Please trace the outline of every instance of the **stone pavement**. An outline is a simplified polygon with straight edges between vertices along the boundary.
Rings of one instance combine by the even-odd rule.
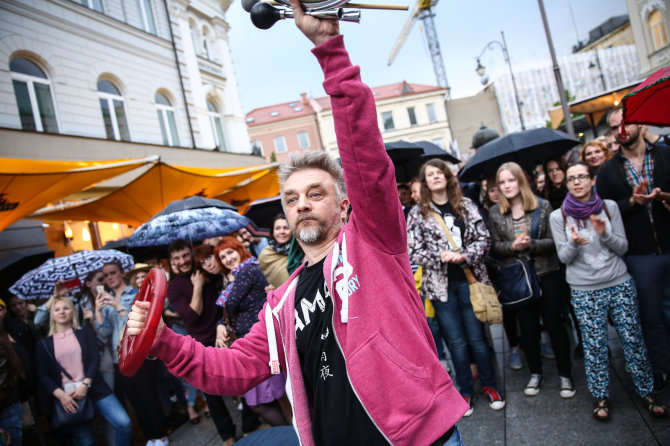
[[[631,378],[624,368],[623,354],[614,331],[610,326],[610,348],[613,360],[611,370],[611,420],[605,424],[591,417],[592,401],[586,385],[583,361],[578,359],[573,361],[573,372],[577,393],[573,399],[564,400],[559,395],[559,380],[554,361],[543,359],[545,381],[540,394],[529,398],[522,393],[529,376],[527,366],[517,372],[507,367],[506,359],[508,347],[502,333],[502,325],[492,326],[491,333],[497,357],[499,373],[499,386],[506,398],[506,407],[500,411],[491,411],[479,387],[474,404],[474,415],[459,421],[458,427],[467,446],[490,445],[633,445],[637,446],[658,445],[670,445],[670,418],[657,419],[650,417],[635,394]],[[175,446],[214,446],[222,444],[211,420],[205,417],[199,425],[184,424],[170,436],[170,445]],[[670,403],[670,391],[666,390],[659,396],[664,403]]]

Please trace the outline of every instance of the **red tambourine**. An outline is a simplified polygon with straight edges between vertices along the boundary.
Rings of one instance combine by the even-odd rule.
[[[144,280],[140,289],[133,303],[140,301],[150,301],[151,303],[147,316],[146,325],[137,336],[128,336],[126,327],[121,341],[119,357],[119,369],[122,374],[129,377],[134,375],[138,371],[149,352],[154,341],[163,310],[167,291],[167,282],[165,272],[157,268],[152,268]]]

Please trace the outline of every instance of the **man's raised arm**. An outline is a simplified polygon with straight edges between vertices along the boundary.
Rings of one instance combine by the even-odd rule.
[[[407,251],[405,219],[398,198],[394,167],[386,152],[379,127],[374,97],[370,88],[361,81],[359,67],[351,64],[339,32],[338,20],[320,19],[304,14],[298,0],[292,0],[296,25],[316,46],[312,51],[318,59],[325,75],[324,88],[331,100],[337,143],[343,167],[348,196],[353,209],[351,223],[368,241],[381,251],[393,254],[399,254]]]

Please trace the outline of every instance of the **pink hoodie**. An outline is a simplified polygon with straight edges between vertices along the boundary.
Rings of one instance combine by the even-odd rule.
[[[426,322],[422,303],[416,292],[407,253],[405,220],[398,198],[393,164],[386,154],[378,125],[376,108],[371,90],[361,81],[359,67],[352,66],[341,35],[313,49],[325,74],[324,88],[331,98],[338,144],[353,212],[349,221],[340,232],[332,252],[327,256],[324,266],[324,276],[334,303],[334,331],[345,360],[351,386],[374,423],[393,445],[427,445],[435,441],[457,422],[468,407],[437,358],[434,343]],[[311,419],[295,341],[295,289],[303,265],[279,288],[269,293],[265,307],[259,314],[259,320],[245,337],[236,341],[230,349],[207,348],[195,341],[164,329],[150,352],[164,361],[172,374],[185,378],[196,387],[210,394],[241,395],[270,376],[273,362],[287,374],[287,393],[293,406],[295,427],[302,445],[313,446]]]

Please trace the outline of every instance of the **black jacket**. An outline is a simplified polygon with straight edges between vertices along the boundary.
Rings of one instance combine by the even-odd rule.
[[[88,394],[93,401],[97,401],[109,395],[112,391],[103,379],[99,371],[100,357],[100,353],[95,334],[91,328],[86,328],[79,330],[74,330],[75,335],[81,347],[82,359],[85,377],[93,379]],[[61,370],[54,356],[54,346],[53,337],[50,336],[37,343],[36,352],[36,361],[39,378],[42,385],[51,396],[56,388],[62,388],[62,383]]]
[[[649,217],[646,207],[635,204],[631,206],[629,201],[634,189],[627,183],[624,167],[624,156],[619,152],[598,169],[596,189],[602,199],[610,199],[616,201],[621,212],[629,247],[627,255],[646,255],[662,253],[670,253],[670,213],[660,201],[653,201],[652,206],[652,212],[653,222]],[[652,189],[658,187],[664,192],[670,192],[670,149],[663,145],[651,144],[651,153],[654,160],[653,182]]]

